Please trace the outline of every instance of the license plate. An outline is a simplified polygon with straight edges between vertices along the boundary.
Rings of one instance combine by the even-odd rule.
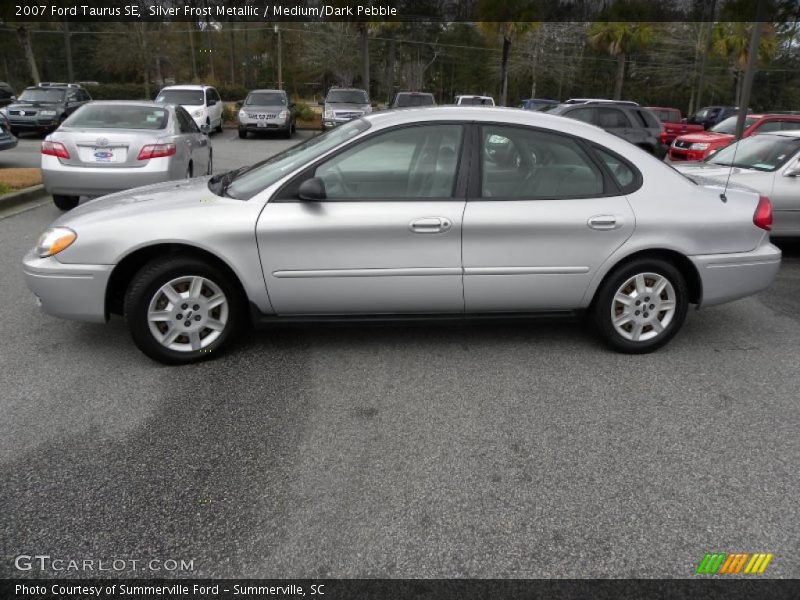
[[[258,121],[260,122],[257,122],[257,127],[267,127],[267,123],[262,121]]]
[[[94,161],[99,163],[103,163],[114,162],[115,158],[115,154],[113,149],[107,148],[94,148],[92,149]]]

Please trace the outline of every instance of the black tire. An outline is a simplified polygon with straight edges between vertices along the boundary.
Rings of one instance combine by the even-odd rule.
[[[63,211],[67,211],[72,209],[76,207],[79,203],[79,196],[53,195],[53,200],[56,207]]]
[[[622,265],[613,271],[604,281],[596,294],[592,308],[593,321],[602,339],[613,349],[623,353],[638,354],[652,352],[669,342],[679,330],[685,319],[688,310],[689,294],[685,279],[681,273],[672,263],[656,258],[641,258]],[[659,332],[652,325],[646,324],[640,329],[642,337],[654,334],[650,339],[635,341],[625,336],[617,330],[612,317],[612,311],[620,311],[617,317],[623,317],[625,310],[622,305],[614,300],[617,293],[626,283],[637,275],[644,275],[648,289],[659,275],[667,280],[674,294],[674,312],[665,326],[662,321],[666,321],[668,311],[659,311],[660,302],[668,302],[668,289],[656,298],[649,295],[635,296],[632,301],[644,302],[646,298],[648,303],[639,305],[631,304],[631,320],[620,326],[630,335],[635,335],[634,329],[649,316],[653,319],[646,311],[651,310],[658,326],[662,326],[663,330]],[[639,308],[639,313],[635,312]]]
[[[240,139],[246,139],[248,135],[248,133],[246,130],[240,129],[238,131],[238,135]]]
[[[290,125],[284,134],[287,139],[291,139],[293,135],[293,131],[291,125]]]
[[[177,255],[152,261],[144,266],[133,278],[126,292],[124,302],[124,314],[127,325],[136,346],[149,357],[164,364],[177,365],[200,361],[215,357],[229,344],[238,332],[245,315],[244,305],[237,285],[221,270],[215,266],[190,256]],[[178,350],[169,348],[156,339],[148,320],[148,311],[151,302],[165,284],[178,278],[198,276],[211,282],[221,290],[227,301],[227,320],[218,336],[202,348]],[[194,326],[193,318],[201,317],[196,326],[199,335],[211,335],[213,331],[204,327],[206,318],[219,318],[219,314],[212,314],[213,309],[205,312],[201,309],[188,321]],[[188,335],[180,334],[175,341],[181,345],[191,343]],[[173,324],[172,320],[164,322],[165,334]],[[183,305],[175,305],[174,310],[183,311]],[[214,294],[211,290],[204,287],[205,291]],[[181,321],[184,315],[180,311]]]
[[[222,117],[219,124],[215,129],[216,132],[221,133],[223,132],[223,126]]]
[[[206,175],[212,175],[213,173],[213,151],[209,149],[209,157],[207,171]]]

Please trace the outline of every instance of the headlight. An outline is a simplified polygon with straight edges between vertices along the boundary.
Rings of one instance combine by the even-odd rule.
[[[193,114],[193,116],[198,117],[202,117],[204,112],[203,109],[198,109],[200,110],[196,110]]]
[[[324,112],[324,118],[329,119],[333,119],[334,117],[334,111],[330,109],[326,109]]]
[[[704,150],[708,149],[709,145],[708,143],[693,143],[690,148],[692,150]]]
[[[247,117],[247,113],[243,110],[240,110],[238,114],[239,118],[245,118]]]
[[[284,110],[285,111],[281,111],[277,116],[278,119],[284,119],[286,118],[288,113]]]
[[[46,230],[40,237],[37,243],[36,250],[39,257],[43,258],[54,255],[62,251],[71,245],[77,239],[77,234],[69,228],[61,227],[54,227]]]
[[[43,110],[38,113],[42,116],[54,116],[56,115],[56,111],[54,110]]]

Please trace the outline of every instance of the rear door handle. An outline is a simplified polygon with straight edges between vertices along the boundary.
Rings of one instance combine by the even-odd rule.
[[[620,225],[617,221],[616,217],[612,215],[598,215],[590,218],[587,223],[590,228],[598,230],[610,230],[617,229]]]
[[[442,233],[448,231],[451,227],[451,223],[449,219],[442,217],[427,217],[414,220],[409,224],[409,228],[412,232],[421,234],[434,233]]]

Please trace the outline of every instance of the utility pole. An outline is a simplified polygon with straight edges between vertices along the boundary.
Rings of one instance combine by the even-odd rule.
[[[736,127],[736,140],[741,139],[743,131],[754,78],[757,66],[758,53],[764,8],[764,0],[758,0],[757,3],[755,20],[752,25],[752,29],[748,53],[749,52],[741,94]]]
[[[283,89],[282,70],[282,62],[281,39],[281,34],[280,29],[277,24],[274,27],[274,31],[277,35],[277,53],[278,85],[278,89]]]
[[[716,4],[717,0],[711,0],[710,14],[705,42],[705,51],[700,54],[700,69],[696,97],[696,110],[702,107],[702,98],[704,90],[704,83],[707,57],[710,54],[713,40],[713,29],[715,18]],[[701,28],[704,26],[701,23]]]
[[[64,39],[64,43],[68,78],[68,82],[74,82],[75,80],[73,64],[73,59],[71,47],[71,34],[69,30],[68,20],[65,19],[62,23]]]

